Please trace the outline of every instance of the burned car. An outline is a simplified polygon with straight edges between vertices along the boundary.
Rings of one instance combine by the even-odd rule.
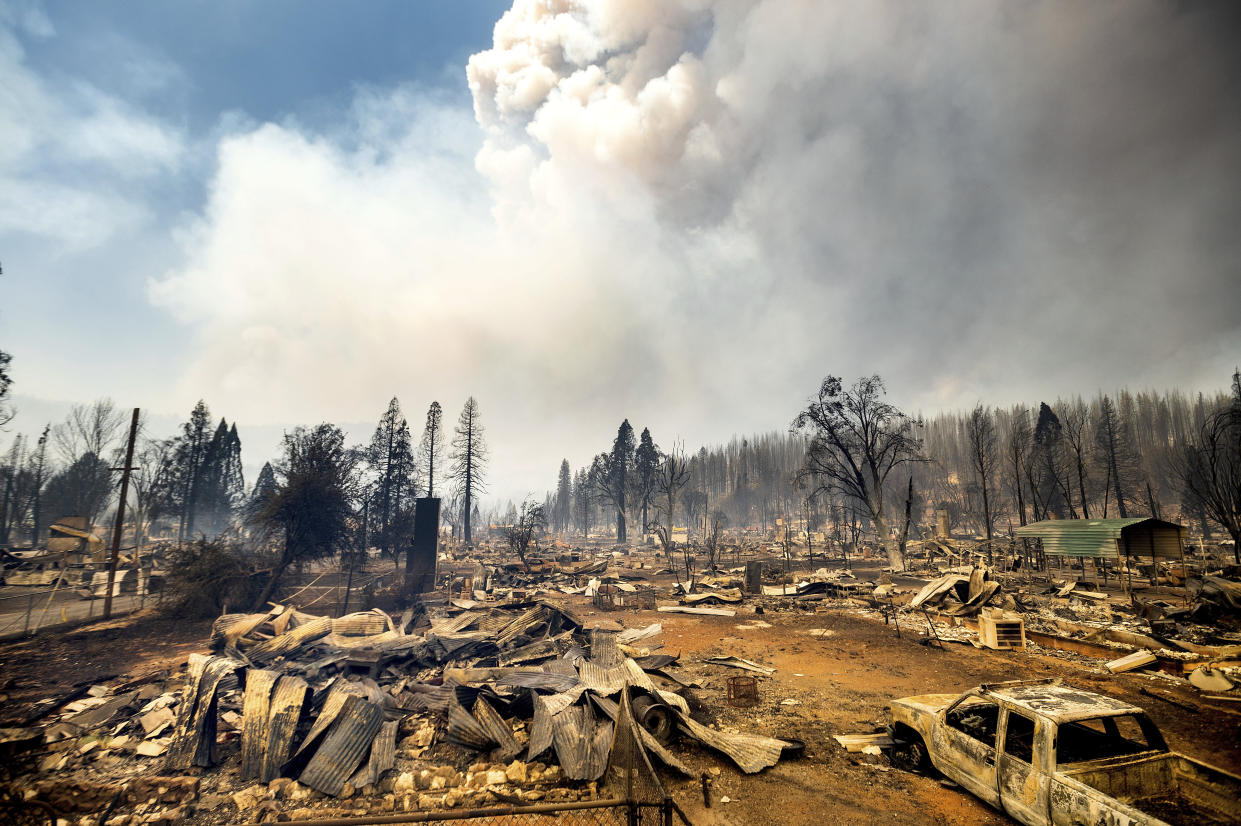
[[[1071,687],[1052,679],[983,685],[960,694],[926,694],[896,699],[888,705],[899,758],[911,765],[936,770],[991,805],[1029,826],[1098,826],[1148,826],[1191,824],[1198,826],[1241,822],[1241,778],[1169,750],[1157,727],[1140,708],[1109,697]]]

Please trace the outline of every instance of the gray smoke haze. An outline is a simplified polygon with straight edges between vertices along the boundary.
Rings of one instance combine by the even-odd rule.
[[[1241,49],[1241,5],[1139,2],[720,2],[519,0],[496,26],[494,46],[468,63],[475,118],[416,90],[370,90],[336,135],[271,124],[223,140],[209,206],[182,231],[187,265],[152,283],[152,298],[195,326],[203,354],[181,391],[241,420],[370,419],[397,393],[414,422],[434,397],[451,417],[467,394],[478,396],[490,433],[498,494],[545,490],[562,455],[578,466],[606,446],[624,416],[666,444],[679,436],[689,444],[785,426],[824,374],[881,373],[898,404],[923,410],[1044,398],[1120,385],[1218,388],[1241,355]]]

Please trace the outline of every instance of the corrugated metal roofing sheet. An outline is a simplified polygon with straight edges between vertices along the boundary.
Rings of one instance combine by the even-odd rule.
[[[191,653],[186,685],[183,690],[174,735],[167,752],[166,765],[175,768],[187,768],[191,766],[210,766],[215,762],[217,719],[217,692],[222,681],[243,665],[238,661],[227,657],[207,657]]]
[[[1045,520],[1017,528],[1013,531],[1017,536],[1040,539],[1045,554],[1052,556],[1111,558],[1122,556],[1181,558],[1184,526],[1148,517],[1122,519],[1083,519]]]
[[[784,748],[790,745],[784,741],[759,735],[718,731],[702,725],[687,715],[678,713],[678,718],[683,730],[703,743],[727,755],[746,773],[752,774],[777,763]]]
[[[448,703],[447,726],[445,732],[445,739],[475,750],[483,750],[491,748],[496,743],[481,723],[464,709],[454,696],[449,699]]]
[[[377,784],[384,773],[395,766],[395,742],[399,721],[388,721],[383,723],[370,748],[368,760],[363,764],[350,782],[356,788],[360,789],[365,786]]]
[[[287,655],[307,644],[323,637],[331,632],[333,619],[327,617],[322,617],[296,627],[289,631],[258,644],[247,652],[248,658],[255,662],[267,661],[283,655]]]
[[[383,723],[382,708],[351,694],[312,758],[299,777],[299,782],[316,790],[332,796],[338,795],[349,778],[355,773],[367,754]]]
[[[262,769],[259,776],[260,781],[266,783],[278,776],[281,768],[292,751],[294,736],[303,713],[309,688],[305,680],[295,676],[285,675],[278,680],[270,704],[270,719],[267,730],[267,742]]]
[[[279,676],[276,672],[258,669],[249,669],[246,673],[246,684],[243,703],[243,718],[241,730],[241,759],[240,777],[244,780],[255,778],[261,773],[267,745],[268,726],[272,691]]]
[[[529,731],[529,739],[526,762],[534,761],[552,745],[552,716],[548,709],[546,701],[540,696],[533,697],[534,711],[532,722]]]
[[[473,711],[473,715],[488,735],[497,745],[492,755],[494,762],[510,762],[522,749],[521,744],[516,740],[509,725],[491,705],[480,695],[476,701]]]

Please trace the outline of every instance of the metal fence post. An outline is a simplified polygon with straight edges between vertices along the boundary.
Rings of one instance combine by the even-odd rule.
[[[30,623],[34,600],[34,594],[32,591],[28,596],[28,602],[25,620],[25,624],[23,634],[29,633]]]

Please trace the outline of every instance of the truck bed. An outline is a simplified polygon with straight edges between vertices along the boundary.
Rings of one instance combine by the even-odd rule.
[[[1060,773],[1113,798],[1119,802],[1173,826],[1214,826],[1241,822],[1241,785],[1236,777],[1173,753],[1158,753],[1098,761],[1061,769]]]

